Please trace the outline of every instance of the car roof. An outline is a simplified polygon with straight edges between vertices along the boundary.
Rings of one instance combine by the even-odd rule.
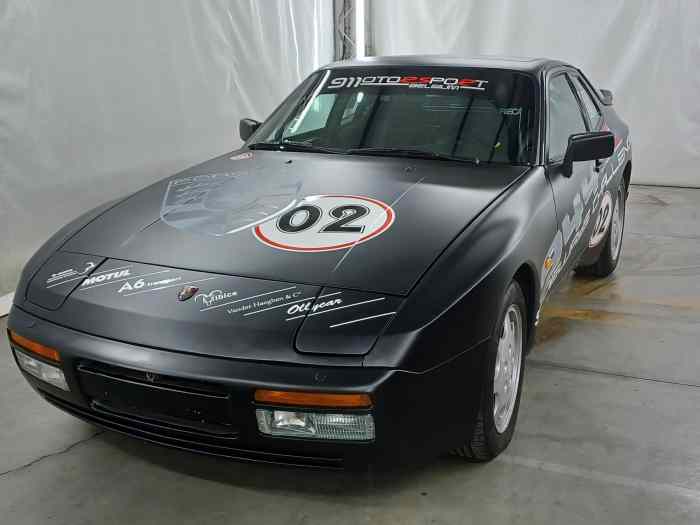
[[[322,69],[328,69],[385,66],[431,66],[489,68],[520,71],[535,74],[548,69],[559,66],[571,66],[561,61],[545,58],[519,57],[488,55],[483,55],[471,57],[461,57],[446,55],[396,55],[394,56],[380,56],[340,61],[327,65]]]

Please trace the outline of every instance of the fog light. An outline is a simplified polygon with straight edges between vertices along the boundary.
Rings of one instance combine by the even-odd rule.
[[[29,374],[62,390],[70,391],[61,368],[47,364],[19,351],[15,350],[14,353],[21,369]]]
[[[374,421],[371,414],[354,414],[322,413],[291,411],[267,409],[256,409],[256,415],[259,429],[261,433],[273,436],[279,436],[334,440],[363,441],[373,440],[375,436]]]

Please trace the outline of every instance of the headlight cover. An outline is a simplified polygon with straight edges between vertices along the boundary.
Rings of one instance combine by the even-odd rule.
[[[17,361],[21,369],[33,376],[62,390],[69,391],[69,388],[62,370],[56,366],[50,365],[32,357],[20,351],[14,350]]]
[[[372,414],[333,413],[267,409],[258,408],[256,414],[259,431],[266,435],[325,440],[350,441],[372,441],[375,437],[374,420]]]

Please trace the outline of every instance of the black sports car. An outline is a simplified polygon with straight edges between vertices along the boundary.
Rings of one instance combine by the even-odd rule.
[[[245,146],[91,211],[64,227],[35,254],[24,269],[9,320],[9,336],[17,363],[32,386],[53,405],[95,424],[153,442],[235,459],[334,468],[415,460],[450,450],[472,460],[491,460],[509,444],[515,426],[523,375],[523,357],[532,345],[541,304],[570,269],[602,277],[613,272],[619,259],[631,165],[628,129],[613,109],[611,92],[595,89],[578,68],[546,59],[414,57],[375,58],[332,64],[313,73],[262,124],[245,118],[239,127]]]

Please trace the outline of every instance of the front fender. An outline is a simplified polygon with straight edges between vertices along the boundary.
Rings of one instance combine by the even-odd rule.
[[[556,233],[556,216],[551,188],[541,167],[532,169],[495,201],[453,241],[416,285],[395,318],[365,360],[365,366],[388,366],[414,371],[425,371],[452,359],[487,339],[491,336],[506,288],[519,270],[524,269],[531,280],[531,290],[524,290],[532,295],[525,300],[536,310],[539,305],[541,280],[546,253]],[[532,325],[537,311],[533,311],[527,314]]]

